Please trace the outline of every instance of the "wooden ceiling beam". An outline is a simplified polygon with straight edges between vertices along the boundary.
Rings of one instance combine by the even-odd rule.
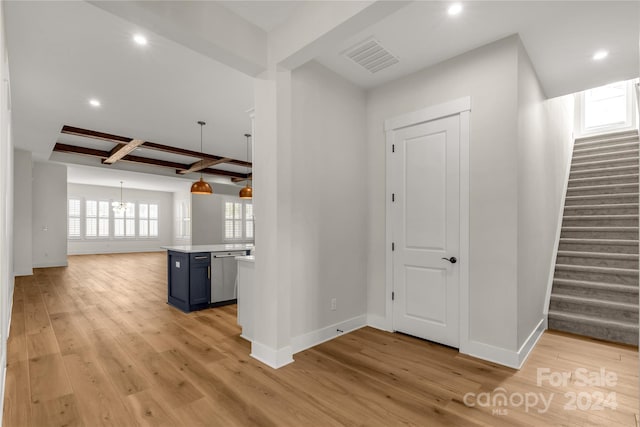
[[[108,141],[118,144],[127,144],[135,139],[126,137],[85,129],[64,125],[62,128],[61,133]],[[204,160],[217,160],[226,159],[225,157],[194,151],[176,147],[169,146],[148,141],[144,141],[141,148],[156,150]],[[245,167],[253,167],[251,162],[228,158],[224,163]]]
[[[65,125],[62,128],[61,133],[66,134],[85,137],[102,140],[110,142],[119,143],[127,143],[133,140],[130,138],[94,131]]]
[[[204,159],[194,163],[190,165],[188,170],[180,170],[176,172],[180,174],[185,174],[189,173],[196,172],[214,165],[227,162],[232,159],[228,158],[222,158],[217,160],[209,159]]]
[[[178,173],[181,171],[189,169],[190,165],[162,160],[149,158],[140,156],[126,155],[120,161],[164,167],[174,169]],[[60,143],[56,143],[52,151],[67,153],[84,155],[106,159],[110,156],[110,152],[106,151]],[[239,173],[210,168],[206,168],[199,171],[207,174],[227,177],[241,180],[246,179],[246,175]]]
[[[144,144],[144,140],[134,139],[128,143],[124,144],[119,144],[111,150],[110,154],[108,158],[102,161],[103,164],[112,164],[120,160],[127,155],[133,151],[141,145]]]
[[[232,178],[232,182],[236,183],[239,182],[247,180],[252,180],[252,173],[248,174],[243,174],[243,176],[241,177]]]

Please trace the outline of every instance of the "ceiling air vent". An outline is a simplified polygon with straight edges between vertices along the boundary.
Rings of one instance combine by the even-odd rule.
[[[397,58],[383,47],[380,44],[376,39],[368,39],[344,51],[343,55],[373,74],[399,62]]]

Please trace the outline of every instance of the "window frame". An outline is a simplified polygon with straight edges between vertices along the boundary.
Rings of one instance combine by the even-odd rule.
[[[159,239],[159,228],[160,206],[158,202],[142,201],[135,202],[137,211],[136,225],[137,223],[136,231],[136,235],[138,239],[145,240]],[[143,236],[140,233],[142,221],[147,221],[147,235]],[[140,209],[143,204],[147,207],[147,212],[146,217],[143,218],[141,214],[141,209]],[[151,236],[151,223],[155,221],[156,227],[156,234]],[[152,219],[151,212],[151,208],[152,204],[156,209],[156,217]]]
[[[82,210],[83,202],[83,198],[75,196],[68,196],[67,199],[67,239],[76,241],[84,239],[83,230],[83,208]],[[69,221],[71,218],[78,219],[78,236],[71,236],[69,232]],[[78,215],[70,216],[70,207],[69,205],[71,200],[78,201]]]
[[[634,100],[633,86],[638,80],[638,79],[621,82],[614,82],[609,84],[625,83],[625,92],[626,114],[624,123],[617,123],[604,125],[587,129],[585,126],[585,114],[586,112],[585,97],[587,90],[583,91],[576,95],[575,121],[576,125],[575,133],[577,137],[581,137],[597,135],[606,133],[619,131],[620,132],[635,129],[637,125],[636,120],[636,104]]]
[[[224,242],[234,243],[241,242],[251,242],[255,240],[255,235],[252,237],[247,237],[246,229],[247,225],[246,212],[246,206],[251,205],[253,211],[253,204],[251,200],[245,200],[238,198],[227,197],[222,199],[222,203],[221,207],[222,211],[222,237]],[[226,208],[227,203],[240,204],[241,206],[241,219],[235,219],[235,214],[233,219],[227,219]],[[240,221],[241,236],[239,237],[227,238],[227,225],[226,227],[227,221],[233,221],[235,226],[236,221]],[[253,223],[254,219],[252,214],[251,222]],[[255,227],[253,227],[254,231]]]
[[[111,201],[98,198],[89,199],[85,197],[83,200],[84,211],[82,217],[82,222],[84,233],[82,238],[86,240],[109,240],[111,237],[111,222],[112,218],[111,211]],[[96,224],[96,235],[87,235],[87,223],[89,218],[95,218]],[[90,202],[96,202],[96,215],[89,217],[88,214],[87,204]],[[105,236],[100,235],[100,222],[106,219],[107,223],[107,228],[108,234]],[[101,216],[100,211],[100,204],[103,203],[107,205],[107,216]]]

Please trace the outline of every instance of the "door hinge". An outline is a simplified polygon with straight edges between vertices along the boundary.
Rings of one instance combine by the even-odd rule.
[[[392,193],[392,202],[395,202],[395,193]]]
[[[395,298],[395,292],[392,292],[392,302]]]
[[[396,152],[395,151],[395,144],[392,144],[392,153]]]
[[[395,249],[395,244],[396,243],[392,242],[392,251],[396,250]]]

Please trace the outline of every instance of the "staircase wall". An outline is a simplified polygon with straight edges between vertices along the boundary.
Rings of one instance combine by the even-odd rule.
[[[546,98],[529,58],[521,43],[519,43],[518,56],[518,232],[517,240],[518,260],[518,274],[517,296],[518,312],[517,343],[518,349],[531,347],[537,335],[545,326],[543,321],[549,277],[552,272],[557,230],[561,219],[562,203],[572,149],[573,137],[574,99],[572,95],[551,99]]]

